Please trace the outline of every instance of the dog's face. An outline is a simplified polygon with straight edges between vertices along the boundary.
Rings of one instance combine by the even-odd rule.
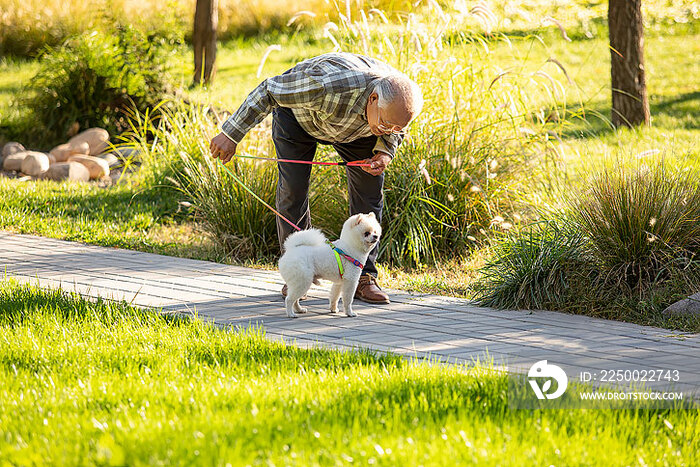
[[[381,235],[381,227],[373,212],[369,214],[358,214],[350,217],[345,223],[343,230],[344,234],[346,232],[352,237],[352,241],[367,251],[370,251],[378,242]]]

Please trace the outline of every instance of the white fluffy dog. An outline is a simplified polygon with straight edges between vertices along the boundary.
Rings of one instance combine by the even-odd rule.
[[[344,273],[341,277],[337,259],[333,249],[318,228],[292,233],[284,242],[285,252],[279,261],[279,271],[287,285],[286,310],[288,317],[296,317],[295,313],[306,313],[307,309],[300,306],[299,300],[318,279],[324,279],[333,282],[330,294],[330,310],[333,314],[338,311],[338,302],[342,293],[344,312],[349,318],[357,315],[352,309],[352,303],[362,270],[341,255]],[[353,215],[345,221],[339,240],[332,244],[364,265],[370,252],[376,245],[381,234],[381,227],[373,213]]]

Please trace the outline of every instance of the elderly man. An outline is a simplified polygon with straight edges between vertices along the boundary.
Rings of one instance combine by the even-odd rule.
[[[382,221],[384,170],[389,166],[403,137],[404,129],[421,110],[423,103],[422,93],[416,83],[383,62],[364,56],[347,53],[329,53],[302,62],[281,75],[266,79],[249,95],[241,106],[222,126],[222,132],[212,139],[210,147],[213,156],[227,162],[235,155],[237,146],[246,133],[272,112],[272,136],[278,158],[312,161],[318,144],[332,145],[345,161],[364,161],[372,165],[368,167],[346,167],[348,181],[350,214],[373,212]],[[308,194],[311,165],[278,162],[279,178],[276,194],[276,207],[279,212],[303,229],[311,227]],[[389,296],[376,284],[378,245],[370,254],[362,273],[355,298],[371,303],[389,303]],[[292,227],[278,217],[277,228],[281,248]]]

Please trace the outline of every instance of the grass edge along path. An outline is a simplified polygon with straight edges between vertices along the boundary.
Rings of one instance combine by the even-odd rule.
[[[562,465],[696,465],[700,460],[700,427],[698,410],[509,410],[505,399],[506,377],[486,367],[442,366],[369,351],[340,352],[326,349],[303,349],[266,340],[263,332],[224,330],[193,320],[176,320],[121,304],[102,301],[91,302],[76,295],[5,281],[0,288],[0,373],[0,464],[151,464],[209,465],[270,463],[316,465],[362,463],[393,465],[515,464]]]

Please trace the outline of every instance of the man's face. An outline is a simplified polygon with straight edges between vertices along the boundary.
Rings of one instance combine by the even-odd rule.
[[[366,112],[368,122],[371,131],[374,135],[379,136],[393,134],[403,134],[406,127],[411,119],[411,115],[400,105],[395,105],[394,103],[383,109],[378,107],[378,95],[373,92],[368,101]]]

